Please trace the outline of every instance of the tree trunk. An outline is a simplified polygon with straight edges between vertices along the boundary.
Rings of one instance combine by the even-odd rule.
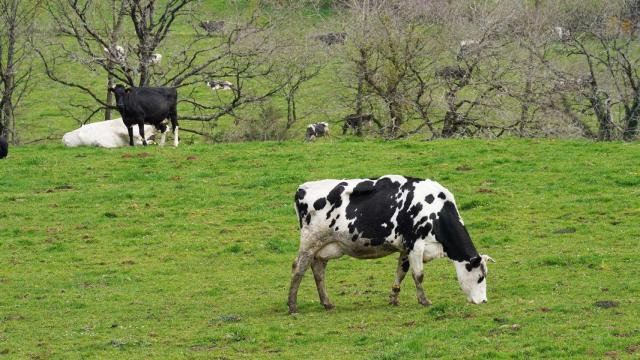
[[[151,53],[143,48],[140,52],[140,79],[138,87],[145,87],[149,86],[150,78],[150,67]],[[141,45],[146,48],[145,44]]]
[[[389,113],[390,117],[391,125],[389,129],[389,138],[396,138],[399,129],[403,122],[403,116],[401,112],[399,104],[395,101],[390,101],[388,104]]]
[[[364,84],[364,71],[362,63],[359,63],[358,66],[357,83],[356,106],[355,112],[357,115],[361,115],[363,110]],[[363,56],[365,55],[361,53],[361,62],[364,61]]]
[[[457,131],[458,113],[455,104],[455,100],[457,95],[457,91],[455,89],[451,89],[446,96],[448,109],[443,120],[443,126],[441,134],[442,137],[447,138],[452,137]]]
[[[635,98],[631,107],[625,109],[625,127],[623,135],[623,139],[626,141],[632,141],[636,138],[638,129],[638,119],[640,116],[640,92],[637,92]]]
[[[106,99],[107,106],[105,110],[105,120],[109,120],[112,119],[112,109],[108,106],[111,106],[113,102],[113,95],[111,91],[107,90]],[[113,76],[109,74],[108,77],[108,81],[107,83],[108,89],[112,88],[114,85],[114,80]]]
[[[16,66],[15,61],[17,16],[18,0],[12,0],[9,10],[11,13],[9,20],[6,24],[7,36],[6,42],[7,50],[7,58],[2,81],[4,86],[1,101],[3,127],[2,128],[3,136],[12,144],[16,145],[17,139],[15,132],[15,123],[14,112],[13,95],[15,88],[15,80]]]
[[[594,98],[591,98],[592,105],[597,118],[599,127],[598,130],[598,140],[603,141],[612,141],[613,123],[611,118],[610,107],[610,102],[608,97],[603,100],[598,97]]]

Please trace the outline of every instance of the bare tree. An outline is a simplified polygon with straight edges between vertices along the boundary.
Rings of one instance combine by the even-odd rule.
[[[18,141],[16,126],[15,113],[28,91],[33,68],[30,55],[34,22],[40,5],[40,1],[10,0],[0,0],[0,79],[1,83],[0,116],[0,135],[8,139],[15,145]]]
[[[50,44],[56,50],[38,51],[49,78],[54,81],[77,89],[89,97],[92,101],[74,105],[85,109],[86,116],[82,122],[86,121],[103,109],[113,108],[109,97],[105,98],[95,88],[86,83],[72,80],[58,70],[58,66],[71,60],[88,71],[98,71],[107,75],[109,85],[117,81],[133,86],[167,86],[181,88],[181,102],[191,105],[192,114],[181,115],[179,119],[201,121],[214,121],[223,116],[233,116],[236,111],[249,105],[261,102],[282,90],[284,84],[272,84],[266,77],[275,69],[274,56],[280,47],[275,39],[271,37],[276,21],[257,11],[247,16],[239,11],[215,33],[201,33],[198,29],[201,14],[198,10],[200,5],[197,0],[112,0],[108,3],[91,0],[52,0],[48,5],[48,10],[63,36],[74,40],[76,46],[69,46],[63,41],[57,40]],[[203,96],[206,80],[227,79],[233,83],[232,96],[207,93]],[[192,23],[193,33],[185,42],[183,37],[177,40],[171,37],[171,29],[180,18]]]
[[[425,100],[431,92],[427,86],[428,80],[424,74],[433,65],[432,56],[429,52],[427,35],[431,25],[421,20],[425,8],[421,1],[384,1],[354,0],[349,3],[348,24],[346,28],[349,45],[346,56],[353,69],[352,73],[355,81],[355,114],[359,115],[363,113],[364,99],[372,95],[379,101],[383,110],[387,115],[384,122],[377,118],[376,123],[381,129],[383,136],[390,138],[396,138],[418,131],[404,129],[403,125],[409,120],[417,116],[424,120],[428,120],[428,109],[430,102]],[[420,130],[425,124],[419,124]]]
[[[620,11],[626,11],[625,7],[620,8],[614,4],[605,4],[596,18],[584,25],[585,31],[578,35],[574,36],[567,42],[565,47],[567,56],[576,58],[582,61],[587,75],[581,78],[581,93],[591,111],[595,116],[598,126],[598,139],[606,141],[621,138],[628,141],[636,138],[638,134],[638,119],[640,115],[640,58],[637,54],[638,41],[626,27],[625,22],[617,21]],[[607,27],[600,26],[602,17],[609,15],[610,20]]]
[[[448,45],[449,51],[444,54],[455,54],[455,62],[439,69],[437,74],[442,80],[444,91],[445,112],[442,123],[441,137],[449,137],[460,135],[473,136],[486,131],[491,131],[498,137],[515,124],[493,121],[491,110],[503,108],[502,97],[505,93],[505,83],[512,68],[510,63],[504,61],[504,53],[508,51],[511,38],[506,36],[515,11],[509,2],[499,1],[491,4],[466,4],[451,6],[445,20],[452,29],[451,36],[441,38]]]

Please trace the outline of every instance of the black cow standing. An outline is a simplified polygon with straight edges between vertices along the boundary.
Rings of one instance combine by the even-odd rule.
[[[374,118],[372,114],[352,114],[344,117],[344,124],[342,129],[343,131],[344,136],[350,127],[358,137],[362,135],[362,130],[363,126],[370,126]]]
[[[143,146],[147,145],[144,133],[144,124],[146,123],[154,126],[163,133],[160,145],[164,145],[167,127],[162,123],[165,119],[169,118],[171,122],[174,136],[174,147],[178,145],[177,99],[177,91],[175,88],[161,87],[137,87],[125,88],[123,85],[119,84],[109,90],[115,94],[117,108],[129,133],[130,145],[134,147],[133,136],[133,125],[138,124],[140,134],[143,140]]]
[[[5,158],[8,154],[8,144],[7,140],[3,137],[0,136],[0,159],[1,159]]]

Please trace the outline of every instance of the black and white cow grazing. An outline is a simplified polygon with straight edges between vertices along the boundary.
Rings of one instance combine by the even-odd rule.
[[[174,136],[174,146],[178,147],[177,96],[177,91],[175,88],[161,87],[137,87],[127,88],[119,84],[109,90],[114,92],[116,100],[116,106],[129,133],[130,146],[134,146],[134,138],[132,126],[136,124],[139,126],[139,133],[142,138],[143,146],[147,146],[144,130],[144,123],[153,125],[161,131],[162,135],[160,145],[163,146],[166,138],[166,127],[163,123],[166,118],[170,119]]]
[[[209,34],[210,34],[223,30],[225,25],[225,21],[221,20],[217,21],[213,20],[206,20],[208,21],[203,21],[199,23],[199,26],[203,29]]]
[[[315,36],[314,38],[328,46],[336,45],[340,45],[344,44],[345,41],[347,36],[347,33],[343,32],[337,33],[331,32],[329,33]]]
[[[0,159],[7,157],[8,153],[8,143],[6,139],[4,137],[0,136]]]
[[[306,141],[310,141],[318,137],[329,136],[329,124],[325,122],[319,122],[321,123],[317,123],[308,125],[306,133]]]
[[[231,82],[227,81],[216,80],[206,81],[207,86],[208,86],[213,90],[228,90],[233,89],[233,85]]]
[[[370,126],[374,118],[372,114],[352,114],[344,117],[344,124],[342,129],[343,131],[344,136],[350,127],[356,135],[361,136],[362,134],[362,128],[365,126]]]
[[[378,258],[399,252],[396,276],[390,296],[390,304],[397,305],[401,282],[410,268],[416,285],[418,302],[423,305],[431,305],[422,288],[423,276],[423,263],[441,257],[448,257],[454,264],[460,285],[470,302],[476,304],[486,302],[486,287],[487,261],[492,260],[489,256],[478,254],[458,213],[453,195],[437,182],[394,175],[388,175],[375,179],[323,180],[304,183],[299,187],[295,196],[295,205],[301,230],[301,237],[298,255],[293,265],[293,272],[288,300],[289,313],[297,313],[297,292],[305,270],[311,265],[321,302],[327,310],[333,308],[326,293],[324,282],[324,273],[328,260],[338,258],[344,255],[362,259]]]

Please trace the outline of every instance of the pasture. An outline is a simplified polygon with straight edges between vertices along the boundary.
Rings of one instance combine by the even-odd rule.
[[[15,147],[0,166],[0,358],[185,358],[372,359],[423,358],[637,358],[640,354],[640,261],[640,225],[640,144],[541,140],[394,142],[323,139],[309,145],[300,141],[113,149],[84,148],[68,149],[58,145]],[[298,296],[299,315],[287,316],[286,300],[292,263],[298,247],[298,225],[292,202],[297,184],[311,179],[372,177],[391,173],[435,179],[452,191],[477,249],[497,259],[488,270],[488,304],[476,306],[467,303],[448,260],[437,260],[425,266],[425,291],[434,304],[424,309],[416,302],[414,285],[409,277],[403,284],[398,308],[386,304],[395,273],[396,257],[364,261],[345,257],[328,263],[327,289],[337,309],[328,313],[320,306],[310,270],[305,276]]]

